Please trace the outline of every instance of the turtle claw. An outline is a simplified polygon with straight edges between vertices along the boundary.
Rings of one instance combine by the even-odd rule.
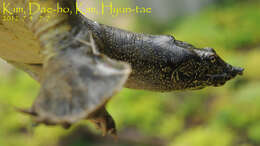
[[[113,118],[112,117],[107,111],[105,108],[106,107],[101,107],[101,108],[97,110],[90,115],[89,116],[87,119],[88,119],[93,123],[94,123],[96,127],[102,131],[102,135],[105,136],[108,134],[116,137],[117,135],[116,125]]]

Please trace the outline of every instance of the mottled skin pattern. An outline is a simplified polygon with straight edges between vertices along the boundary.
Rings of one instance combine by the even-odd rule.
[[[155,35],[135,33],[123,30],[95,22],[86,18],[83,18],[85,23],[92,32],[101,52],[114,59],[115,59],[127,62],[132,66],[132,72],[125,86],[129,88],[150,90],[163,92],[166,91],[190,89],[200,89],[209,86],[218,86],[222,85],[227,81],[233,78],[238,74],[242,74],[243,68],[233,67],[222,60],[212,48],[197,48],[187,43],[177,40],[173,36],[165,35]]]
[[[34,15],[32,20],[27,19],[20,24],[13,25],[5,24],[3,26],[8,27],[6,35],[19,32],[11,31],[18,26],[22,26],[23,30],[17,29],[21,33],[25,32],[35,36],[35,40],[40,42],[31,41],[31,43],[40,43],[41,48],[39,54],[34,52],[34,59],[23,62],[18,59],[6,56],[6,60],[24,68],[28,66],[28,71],[34,70],[33,74],[38,78],[41,84],[41,88],[37,98],[30,109],[21,111],[32,115],[37,123],[44,123],[50,125],[54,125],[59,124],[68,127],[80,120],[87,119],[93,122],[98,128],[102,129],[104,133],[116,134],[116,127],[113,119],[109,113],[105,110],[105,105],[114,94],[121,89],[128,77],[132,67],[132,72],[125,86],[129,88],[150,90],[163,92],[166,91],[192,89],[198,89],[209,86],[219,86],[238,75],[244,73],[242,68],[234,67],[224,62],[216,53],[213,49],[209,48],[200,49],[186,43],[177,40],[171,36],[142,34],[135,33],[96,23],[88,19],[81,15],[72,14],[72,15],[67,14],[53,15],[49,21],[39,21],[43,18],[47,18],[47,15],[39,13]],[[26,7],[30,1],[38,2],[43,7],[48,8],[50,7],[55,8],[57,0],[9,0],[13,6]],[[76,0],[59,0],[61,7],[68,8],[72,10],[76,9]],[[29,43],[22,38],[18,41],[20,44]],[[13,49],[10,50],[16,52],[18,58],[23,58]]]

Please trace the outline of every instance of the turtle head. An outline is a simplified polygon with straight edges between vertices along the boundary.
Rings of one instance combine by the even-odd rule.
[[[178,84],[186,83],[181,86],[181,88],[188,89],[200,89],[209,86],[214,86],[216,87],[224,85],[226,82],[234,78],[238,75],[242,75],[244,70],[243,68],[233,66],[227,63],[222,59],[218,55],[213,48],[203,48],[201,49],[193,48],[189,50],[193,52],[186,61],[179,66],[175,71],[173,75],[176,79],[176,75],[179,79],[174,81],[178,81]]]
[[[244,69],[240,67],[236,67],[231,65],[227,63],[222,59],[221,59],[213,48],[205,48],[201,49],[196,49],[195,51],[198,56],[201,63],[198,67],[202,70],[201,71],[197,71],[201,74],[198,76],[198,80],[209,86],[219,86],[223,85],[229,80],[234,78],[238,75],[242,75],[244,70]]]

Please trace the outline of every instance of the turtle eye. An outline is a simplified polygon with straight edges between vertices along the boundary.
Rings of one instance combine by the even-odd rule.
[[[209,56],[210,62],[212,63],[216,62],[216,59],[214,55],[210,55],[212,56]]]

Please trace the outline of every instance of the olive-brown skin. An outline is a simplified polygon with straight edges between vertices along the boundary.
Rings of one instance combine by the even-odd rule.
[[[131,32],[100,24],[86,18],[78,12],[75,12],[68,17],[62,16],[55,16],[52,21],[47,22],[43,21],[36,21],[28,25],[32,25],[31,29],[35,32],[36,40],[41,40],[42,48],[48,48],[49,52],[48,55],[51,55],[53,51],[67,49],[69,45],[72,48],[78,48],[80,43],[75,38],[86,40],[89,30],[94,36],[95,42],[99,51],[110,58],[129,63],[132,68],[132,72],[125,86],[129,88],[149,90],[162,92],[166,91],[192,89],[199,89],[204,87],[213,85],[216,86],[221,85],[232,78],[238,73],[241,72],[238,68],[237,73],[231,73],[232,67],[219,58],[215,52],[208,49],[199,49],[189,44],[176,40],[174,37],[166,35],[156,35],[142,34]],[[45,52],[40,49],[32,53],[33,58],[14,55],[10,56],[11,52],[7,53],[8,57],[5,56],[6,53],[1,54],[1,57],[5,58],[7,61],[29,72],[35,79],[42,80],[42,75],[41,64],[44,64],[42,53],[36,53],[39,52]],[[76,10],[75,0],[60,0],[60,5],[63,7],[68,7],[72,10]],[[217,60],[215,64],[205,59],[210,56],[215,56],[213,60]],[[6,52],[3,48],[0,52]],[[41,1],[41,3],[45,3],[48,1]],[[23,63],[20,61],[26,58]],[[212,66],[215,66],[214,70],[212,70]],[[26,50],[24,54],[28,54]],[[62,33],[67,31],[69,33]]]
[[[227,81],[234,77],[238,74],[242,74],[243,70],[242,68],[233,67],[222,60],[212,48],[197,48],[187,43],[177,40],[173,36],[165,35],[155,35],[136,33],[101,24],[98,23],[81,16],[84,20],[84,24],[93,34],[98,47],[100,51],[111,58],[129,63],[132,68],[132,72],[125,86],[129,88],[140,89],[164,92],[165,91],[193,89],[200,89],[209,86],[218,86],[222,85]]]
[[[41,85],[40,92],[31,109],[21,111],[32,115],[37,123],[42,123],[54,125],[59,124],[68,127],[72,124],[80,120],[87,119],[93,122],[98,128],[102,129],[104,133],[116,134],[116,127],[113,119],[110,114],[106,111],[105,106],[114,93],[120,90],[124,84],[130,72],[130,66],[122,62],[130,63],[132,69],[132,73],[127,82],[126,87],[137,89],[143,89],[157,91],[166,91],[190,89],[199,89],[208,86],[217,86],[222,85],[228,80],[243,72],[242,68],[233,67],[225,62],[218,56],[214,50],[209,48],[201,49],[196,48],[186,43],[176,40],[172,36],[160,35],[151,35],[139,34],[96,23],[80,15],[73,14],[69,15],[62,14],[51,17],[51,21],[40,21],[40,18],[47,18],[47,15],[33,15],[32,22],[27,19],[23,23],[15,24],[20,33],[28,34],[29,38],[25,39],[21,38],[17,38],[16,43],[21,44],[21,48],[25,49],[32,42],[36,43],[32,48],[41,46],[38,51],[31,51],[33,58],[27,58],[18,53],[17,57],[11,51],[17,52],[17,49],[12,49],[5,55],[4,49],[0,50],[0,56],[9,62],[25,70],[39,78]],[[75,10],[76,5],[76,0],[60,0],[60,6],[65,8],[68,7],[72,10]],[[44,7],[55,7],[57,0],[34,0]],[[0,28],[4,28],[9,36],[13,37],[17,33],[12,33],[13,25],[8,24],[0,22]],[[29,1],[9,0],[13,6],[18,6],[25,7]],[[92,33],[95,39],[91,39]],[[93,44],[97,44],[97,49]],[[98,50],[103,53],[101,55]]]

